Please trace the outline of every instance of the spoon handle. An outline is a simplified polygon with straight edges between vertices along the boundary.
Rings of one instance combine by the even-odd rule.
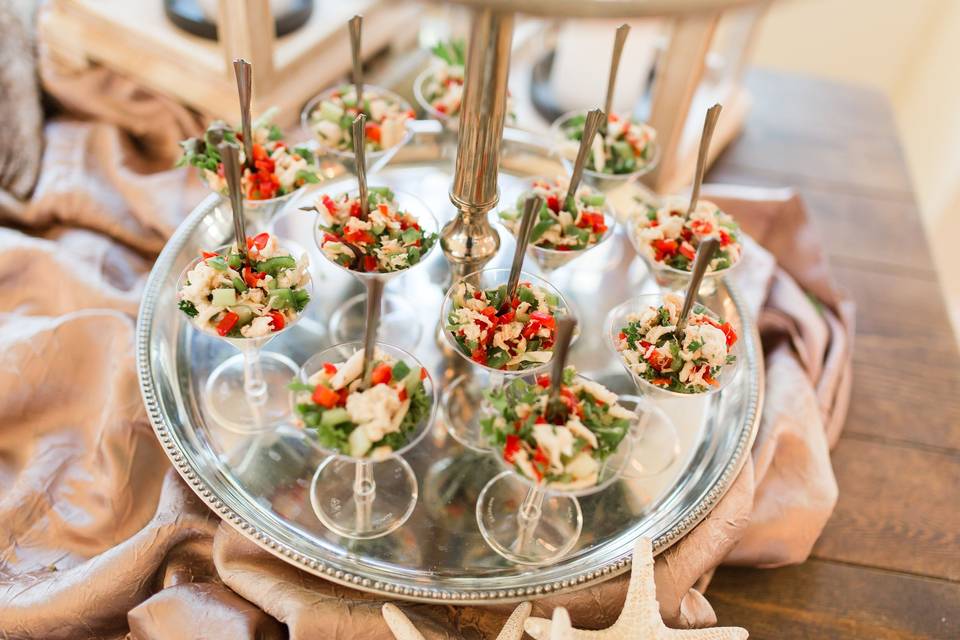
[[[366,175],[365,148],[365,132],[366,114],[360,113],[354,120],[352,124],[352,132],[353,146],[355,158],[356,171],[359,187],[359,194],[361,202],[361,219],[366,220],[369,214],[368,187]]]
[[[620,61],[625,43],[631,27],[627,24],[622,24],[616,31],[615,38],[611,60],[604,106],[604,113],[608,116],[612,113],[615,85]]]
[[[246,240],[241,179],[241,169],[239,159],[239,149],[235,145],[228,142],[223,142],[218,145],[218,150],[224,164],[224,172],[228,187],[228,192],[232,210],[236,243],[240,255],[246,259]]]
[[[522,216],[518,230],[515,237],[516,245],[507,285],[507,300],[512,300],[516,293],[526,249],[536,220],[542,205],[542,198],[538,196],[533,196],[526,199]]]
[[[253,167],[253,145],[251,111],[252,89],[252,67],[250,63],[240,57],[233,61],[238,90],[241,114],[241,123],[245,156],[245,166]]]
[[[354,15],[349,21],[349,28],[351,47],[353,74],[353,81],[355,85],[357,100],[357,107],[359,111],[363,112],[363,84],[361,50],[361,34],[363,17],[360,15]]]
[[[553,417],[554,409],[558,404],[563,373],[567,363],[570,345],[577,322],[575,318],[569,315],[564,315],[556,317],[556,333],[553,351],[549,393],[546,407],[549,420]]]
[[[362,363],[363,381],[362,387],[369,387],[370,378],[381,311],[381,307],[384,284],[378,277],[366,278],[367,299],[366,304],[366,320],[363,346],[364,350]]]
[[[720,104],[715,104],[708,109],[705,118],[704,125],[699,147],[696,169],[690,203],[687,214],[688,216],[696,209],[703,180],[709,148],[716,124],[719,118],[722,107]]]
[[[588,112],[585,123],[583,135],[580,144],[573,171],[571,175],[568,190],[562,206],[565,207],[568,200],[576,195],[577,189],[581,180],[587,159],[591,151],[593,140],[599,128],[601,121],[606,117],[604,113],[597,108]]]
[[[686,325],[687,319],[698,293],[703,277],[719,246],[717,238],[707,238],[699,244],[691,274],[691,279],[686,292],[683,306],[676,327],[681,331]]]

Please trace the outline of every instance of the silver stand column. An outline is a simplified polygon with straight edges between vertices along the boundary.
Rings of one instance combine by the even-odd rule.
[[[456,218],[443,227],[440,234],[441,247],[450,263],[454,279],[481,268],[498,252],[500,241],[498,233],[489,223],[486,214],[497,204],[499,196],[497,185],[498,167],[507,101],[507,86],[514,15],[487,9],[474,9],[466,61],[464,92],[460,116],[459,137],[454,179],[450,194],[451,201],[458,210]]]

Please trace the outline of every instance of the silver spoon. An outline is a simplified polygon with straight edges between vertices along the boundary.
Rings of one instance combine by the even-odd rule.
[[[569,183],[568,189],[561,208],[569,210],[576,208],[567,206],[570,199],[574,197],[581,181],[586,161],[589,156],[594,138],[599,128],[601,121],[606,117],[604,113],[598,109],[593,109],[587,114],[582,138]]]
[[[691,274],[691,278],[686,292],[683,306],[676,325],[676,332],[682,332],[686,325],[688,317],[698,293],[703,277],[719,246],[717,238],[707,238],[699,244]]]
[[[369,211],[368,194],[368,189],[365,166],[365,132],[366,114],[360,113],[354,120],[352,124],[352,130],[353,146],[355,157],[356,172],[359,186],[359,195],[361,203],[361,210],[360,219],[367,220]]]
[[[372,366],[374,359],[374,354],[381,311],[381,307],[384,284],[379,278],[367,278],[366,283],[366,320],[363,346],[364,350],[362,364],[362,388],[369,387]]]
[[[606,96],[604,106],[604,112],[608,117],[612,112],[615,84],[620,61],[625,42],[631,27],[627,24],[622,24],[616,31],[614,44],[610,66]],[[602,130],[606,131],[607,125],[607,120],[605,119],[602,126]]]
[[[699,147],[696,169],[690,203],[687,213],[688,216],[696,209],[703,180],[709,148],[712,136],[722,108],[721,104],[715,104],[708,109],[705,118],[704,125]]]
[[[242,132],[246,167],[253,167],[253,145],[251,111],[252,89],[252,65],[242,58],[236,58],[233,63],[238,89],[240,103]]]
[[[524,204],[524,209],[516,235],[516,245],[507,285],[507,301],[511,301],[515,297],[526,249],[538,214],[542,205],[542,199],[539,195],[527,198]]]
[[[354,15],[349,21],[349,29],[351,45],[352,62],[353,70],[353,80],[355,87],[357,102],[357,109],[362,112],[363,110],[363,84],[361,50],[361,34],[363,17],[360,15]]]
[[[246,246],[245,221],[244,217],[241,176],[241,169],[239,159],[239,150],[237,146],[228,142],[223,142],[218,145],[218,150],[224,165],[224,172],[228,187],[229,198],[231,203],[237,248],[243,260],[246,260],[247,253]]]
[[[560,396],[563,373],[568,357],[569,349],[577,322],[572,316],[566,315],[556,318],[556,333],[553,351],[550,385],[545,414],[546,420],[552,424],[565,423],[569,414],[568,408]]]

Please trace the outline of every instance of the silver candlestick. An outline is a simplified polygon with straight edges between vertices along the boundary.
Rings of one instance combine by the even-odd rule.
[[[472,24],[466,60],[464,91],[460,116],[459,137],[454,179],[450,194],[451,201],[458,210],[457,216],[442,229],[440,235],[441,247],[449,262],[455,279],[482,268],[498,251],[500,244],[499,234],[489,223],[486,215],[498,202],[497,178],[500,149],[507,106],[507,86],[514,14],[478,8],[472,12]]]

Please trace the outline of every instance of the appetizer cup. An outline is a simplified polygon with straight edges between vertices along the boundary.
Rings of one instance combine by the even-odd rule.
[[[459,113],[451,114],[436,109],[425,96],[424,88],[426,83],[433,77],[436,72],[434,68],[428,68],[423,71],[415,78],[413,86],[414,98],[418,104],[428,116],[440,122],[447,131],[454,132],[458,131],[459,121]]]
[[[656,309],[664,305],[667,297],[676,297],[682,305],[682,296],[674,294],[647,294],[624,302],[610,310],[605,321],[605,331],[608,345],[615,356],[634,380],[641,396],[653,398],[685,398],[712,394],[721,390],[733,380],[737,373],[741,359],[740,344],[734,332],[732,342],[727,342],[728,363],[721,365],[718,372],[710,377],[712,381],[686,391],[677,390],[673,384],[666,384],[672,374],[668,372],[662,376],[658,375],[653,379],[659,379],[661,383],[655,384],[637,372],[620,349],[622,331],[632,320],[651,308]],[[720,322],[720,315],[697,303],[693,306],[688,323],[688,327],[692,324],[691,320],[698,314],[710,317],[717,327],[726,326],[731,330],[728,324]]]
[[[301,126],[314,136],[318,143],[320,153],[337,158],[352,174],[357,175],[356,159],[352,147],[345,149],[329,145],[322,136],[317,133],[314,112],[321,108],[321,104],[339,93],[350,90],[350,86],[338,85],[327,90],[311,99],[304,107],[301,113]],[[367,170],[368,174],[374,174],[388,164],[395,154],[413,138],[413,131],[409,124],[413,118],[413,108],[400,96],[386,89],[365,83],[362,91],[365,98],[380,96],[395,102],[401,110],[410,114],[404,134],[398,142],[387,148],[372,150],[368,147],[366,151]],[[354,116],[347,116],[351,122]]]
[[[651,171],[657,166],[660,156],[660,148],[655,139],[649,143],[648,157],[638,161],[636,170],[626,173],[611,173],[585,168],[583,174],[585,182],[592,187],[604,193],[614,190],[623,185],[633,182]],[[551,127],[551,135],[556,153],[568,172],[572,170],[577,150],[575,141],[569,139],[564,132],[564,128],[571,119],[586,116],[586,111],[576,110],[564,114],[555,120]],[[597,133],[598,137],[603,134]]]
[[[632,439],[630,435],[637,427],[639,416],[632,414],[626,421],[622,439],[605,459],[597,461],[590,454],[590,459],[599,465],[594,482],[553,483],[544,478],[530,477],[516,461],[516,452],[511,453],[511,446],[520,447],[508,441],[494,450],[496,458],[504,470],[488,482],[481,492],[476,505],[477,524],[485,541],[497,554],[514,563],[537,566],[557,561],[568,553],[577,543],[582,529],[583,517],[578,498],[603,491],[619,478],[631,457]],[[499,414],[487,401],[483,408],[489,420]],[[531,376],[520,379],[526,384],[537,386],[536,377]],[[505,397],[509,399],[514,383],[505,389]]]
[[[602,225],[593,227],[599,231],[596,241],[581,249],[563,250],[538,246],[536,240],[531,239],[527,247],[527,254],[533,257],[545,277],[551,279],[555,271],[563,267],[573,260],[602,245],[615,234],[616,218],[612,209],[602,194],[593,194],[583,195],[580,188],[576,197],[581,206],[591,206],[583,203],[583,198],[604,198],[604,203],[592,206],[598,207],[603,218]],[[519,223],[523,203],[531,193],[529,189],[524,191],[518,199],[516,208],[509,214],[514,214],[514,223],[510,225],[505,211],[500,211],[499,218],[515,236]],[[545,183],[556,189],[558,182],[542,177],[532,179],[531,184]],[[542,214],[537,223],[545,222],[543,216],[547,214]],[[562,198],[566,191],[565,186],[559,198]],[[541,209],[549,208],[546,201]],[[536,233],[536,225],[533,232]]]
[[[413,470],[402,456],[421,441],[433,421],[436,409],[436,391],[431,378],[418,360],[411,354],[397,347],[378,342],[376,346],[377,357],[386,356],[396,363],[402,361],[408,366],[409,374],[418,379],[422,386],[427,405],[419,409],[423,414],[408,433],[403,444],[385,454],[372,447],[360,457],[350,455],[351,444],[345,444],[346,451],[322,444],[318,437],[316,446],[328,456],[319,466],[312,479],[310,491],[311,504],[318,518],[328,529],[344,537],[354,539],[369,539],[384,536],[399,528],[412,514],[418,499],[418,482]],[[358,364],[362,358],[363,344],[359,341],[332,346],[313,356],[303,365],[297,377],[298,383],[307,384],[314,375],[330,366],[344,367]],[[296,415],[301,416],[296,405],[311,396],[308,391],[293,391],[290,396]]]
[[[385,293],[383,303],[384,314],[381,318],[379,334],[385,342],[413,348],[419,343],[422,333],[421,316],[410,302],[403,296]],[[335,310],[330,318],[329,330],[335,341],[340,342],[362,339],[365,319],[365,293],[348,299]],[[318,225],[314,225],[314,239],[323,256],[332,264],[356,278],[362,283],[369,279],[379,279],[386,284],[395,278],[424,263],[439,243],[439,239],[435,240],[414,265],[392,272],[361,271],[345,266],[331,259],[323,251],[325,233]],[[426,205],[417,197],[407,193],[393,191],[398,210],[408,213],[414,217],[425,235],[437,235],[438,223]],[[358,190],[349,192],[349,198],[358,198]],[[379,187],[371,187],[371,192]]]
[[[306,312],[305,306],[291,318],[285,318],[283,327],[261,337],[240,337],[220,336],[217,331],[191,323],[198,331],[222,339],[241,353],[229,358],[216,367],[205,381],[204,405],[216,422],[229,431],[247,434],[269,431],[289,417],[290,413],[284,389],[291,376],[296,374],[298,366],[289,358],[279,353],[262,350],[272,339],[293,327]],[[199,257],[188,264],[179,277],[177,288],[179,292],[187,283],[189,274],[205,257]],[[217,248],[216,253],[221,255],[235,246],[231,243]],[[312,278],[303,289],[312,296]]]
[[[449,347],[473,366],[475,373],[458,376],[444,389],[443,400],[444,421],[451,436],[463,445],[476,451],[488,451],[489,447],[480,428],[478,407],[482,407],[485,391],[502,387],[507,380],[524,375],[531,375],[546,371],[550,365],[550,356],[540,361],[523,362],[522,368],[507,369],[483,363],[465,351],[450,329],[448,321],[455,307],[454,295],[459,283],[468,283],[478,290],[489,290],[507,286],[511,269],[495,268],[478,271],[465,276],[450,287],[443,302],[440,320],[443,334]],[[548,282],[525,272],[520,272],[520,283],[528,283],[542,290],[554,301],[553,314],[570,313],[570,307],[560,292]]]
[[[626,225],[626,233],[631,244],[636,252],[644,262],[660,288],[664,291],[682,292],[686,290],[691,278],[691,271],[673,267],[660,260],[655,259],[654,250],[649,243],[640,237],[640,227],[639,222],[644,213],[640,211],[634,213],[628,217]],[[716,292],[718,280],[723,277],[728,275],[744,261],[742,253],[736,261],[727,267],[705,272],[699,290],[700,295],[709,296]],[[686,199],[679,205],[685,212],[687,205]],[[691,265],[694,259],[688,257]]]

